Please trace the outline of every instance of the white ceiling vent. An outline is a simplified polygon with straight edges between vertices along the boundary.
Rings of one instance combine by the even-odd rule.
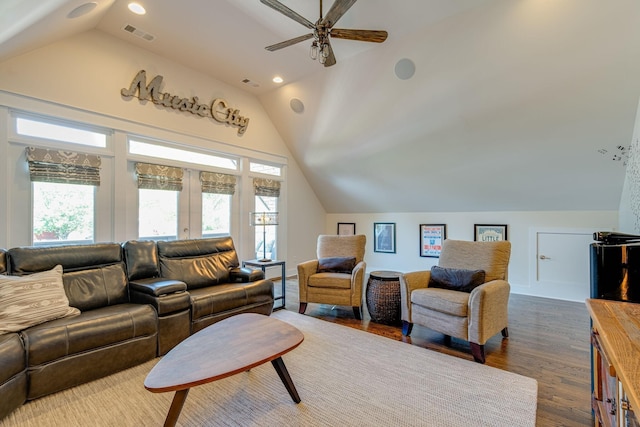
[[[128,24],[122,29],[125,31],[145,40],[150,42],[154,40],[155,38],[156,37],[142,29],[136,27],[129,24]]]
[[[252,87],[256,88],[260,86],[260,84],[256,82],[250,80],[246,78],[242,80],[242,82]]]

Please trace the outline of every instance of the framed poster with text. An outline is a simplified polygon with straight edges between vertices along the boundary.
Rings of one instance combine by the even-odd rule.
[[[486,242],[503,241],[507,240],[507,225],[503,224],[474,224],[474,241],[484,241]]]
[[[446,224],[420,224],[420,257],[430,257],[439,258],[441,252],[444,239],[446,239]]]

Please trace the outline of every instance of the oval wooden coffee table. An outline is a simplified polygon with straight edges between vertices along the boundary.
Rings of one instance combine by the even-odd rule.
[[[295,348],[303,341],[304,337],[300,331],[286,322],[260,314],[244,313],[220,321],[200,331],[183,341],[166,354],[151,370],[144,381],[144,385],[147,390],[158,393],[176,391],[164,425],[175,426],[190,388],[199,385],[222,379],[247,370],[270,361],[275,369],[294,402],[299,403],[300,398],[281,357],[284,354]]]

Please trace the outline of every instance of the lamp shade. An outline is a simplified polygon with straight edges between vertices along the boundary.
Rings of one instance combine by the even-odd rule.
[[[277,212],[250,212],[250,226],[263,226],[278,225],[279,216]]]

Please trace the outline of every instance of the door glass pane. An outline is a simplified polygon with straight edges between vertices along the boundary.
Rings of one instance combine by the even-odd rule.
[[[87,185],[67,184],[43,182],[33,182],[33,245],[41,244],[72,243],[91,243],[94,239],[94,203],[95,187]]]
[[[178,198],[178,192],[174,191],[145,189],[139,189],[139,239],[166,240],[172,240],[177,238]]]
[[[256,257],[258,259],[277,259],[276,243],[277,241],[277,226],[255,226]],[[255,196],[255,212],[277,212],[277,197],[259,196]]]
[[[230,235],[231,195],[224,194],[202,193],[202,233],[203,237],[211,237],[222,234],[226,235]]]

